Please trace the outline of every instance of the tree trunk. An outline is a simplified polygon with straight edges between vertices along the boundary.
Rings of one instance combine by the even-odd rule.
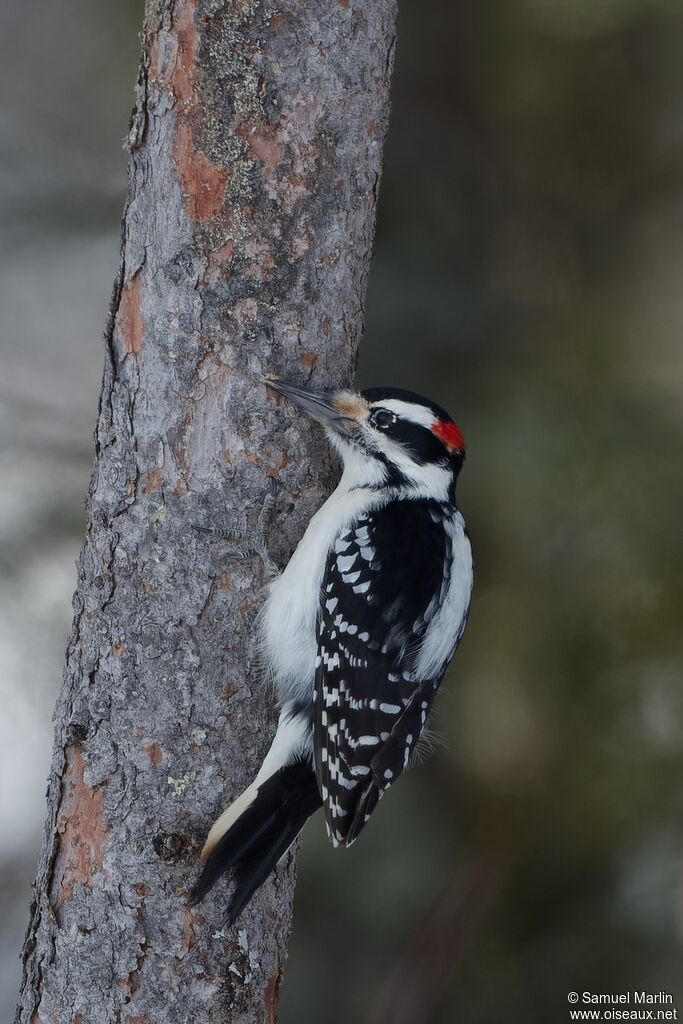
[[[331,386],[351,379],[361,330],[395,35],[395,0],[147,0],[136,106],[129,131],[129,195],[124,216],[121,261],[106,333],[106,360],[96,433],[96,454],[63,688],[57,707],[55,751],[48,792],[48,818],[24,953],[24,975],[17,1021],[27,1024],[154,1024],[274,1021],[291,911],[294,863],[288,856],[229,934],[222,929],[226,888],[222,884],[199,910],[188,910],[185,899],[207,828],[215,815],[249,783],[269,744],[275,718],[271,697],[262,685],[251,642],[265,574],[259,559],[231,560],[225,546],[191,530],[191,522],[252,527],[274,475],[282,486],[273,537],[275,558],[284,561],[331,484],[331,467],[315,428],[279,407],[258,379],[264,371]]]

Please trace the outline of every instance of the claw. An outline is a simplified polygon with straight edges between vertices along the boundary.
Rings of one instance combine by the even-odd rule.
[[[192,523],[191,527],[198,532],[241,546],[234,552],[229,552],[230,555],[244,557],[254,553],[254,548],[252,544],[245,544],[247,538],[240,533],[223,529],[219,527],[208,526]]]
[[[268,492],[265,497],[263,504],[258,516],[258,528],[260,536],[265,538],[276,503],[277,494],[279,490],[279,485],[277,481],[274,477],[269,477]]]
[[[252,536],[246,532],[225,530],[219,527],[207,526],[196,523],[189,524],[195,531],[219,539],[227,541],[235,546],[236,550],[226,552],[228,557],[239,558],[259,557],[263,564],[267,578],[270,580],[279,574],[279,570],[270,557],[266,540],[266,535],[276,503],[276,496],[279,490],[279,483],[275,478],[271,477],[268,482],[268,489],[258,515],[256,535]]]

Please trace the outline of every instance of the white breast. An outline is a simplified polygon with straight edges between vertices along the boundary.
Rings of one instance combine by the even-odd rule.
[[[281,702],[293,699],[310,699],[314,680],[316,653],[316,622],[323,576],[328,553],[338,534],[363,513],[378,506],[384,499],[374,490],[363,487],[350,489],[342,477],[339,487],[313,517],[285,570],[270,586],[268,597],[259,621],[260,652],[269,671]]]
[[[473,564],[471,546],[465,530],[464,519],[457,511],[455,517],[444,525],[451,535],[452,555],[450,578],[443,603],[430,624],[415,664],[415,674],[418,679],[439,679],[453,654],[464,629],[471,596],[473,581]]]

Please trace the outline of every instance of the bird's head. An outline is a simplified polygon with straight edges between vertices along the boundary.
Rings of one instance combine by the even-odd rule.
[[[350,486],[362,485],[408,487],[425,496],[444,499],[451,495],[465,456],[465,443],[460,429],[440,406],[410,391],[393,388],[374,388],[359,392],[347,390],[324,391],[270,377],[263,381],[272,389],[306,412],[324,426],[328,438],[343,460],[345,475]]]

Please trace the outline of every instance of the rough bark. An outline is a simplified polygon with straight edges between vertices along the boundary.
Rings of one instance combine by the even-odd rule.
[[[147,0],[136,108],[130,125],[129,197],[124,215],[121,260],[106,332],[106,360],[96,433],[96,453],[63,688],[55,713],[55,752],[48,792],[48,818],[24,953],[24,975],[17,1021],[26,1024],[274,1021],[291,911],[293,856],[280,867],[231,933],[223,931],[224,887],[199,910],[187,909],[186,895],[202,839],[214,815],[250,781],[273,732],[272,700],[262,686],[252,648],[253,625],[264,577],[259,559],[230,560],[224,546],[190,530],[190,522],[253,525],[273,474],[281,483],[273,553],[283,561],[331,484],[332,468],[312,426],[283,411],[258,381],[262,371],[333,384],[351,379],[361,330],[395,34],[395,0],[175,0]]]

